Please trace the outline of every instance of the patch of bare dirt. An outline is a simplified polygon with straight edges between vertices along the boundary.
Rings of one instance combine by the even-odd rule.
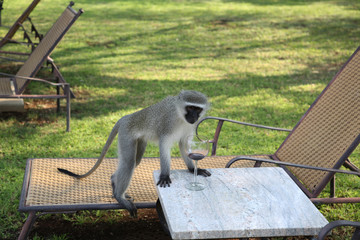
[[[114,222],[101,221],[92,223],[77,224],[73,222],[65,220],[59,216],[53,215],[49,217],[37,220],[31,232],[30,237],[31,240],[35,235],[42,238],[47,239],[54,235],[62,236],[66,234],[67,239],[86,240],[96,240],[100,239],[105,240],[119,239],[124,240],[130,240],[134,239],[141,240],[171,240],[171,237],[165,233],[163,229],[155,209],[138,209],[138,218],[131,218],[125,210],[124,215]],[[303,240],[308,238],[302,237],[291,237],[287,240]],[[260,238],[251,238],[248,240],[260,240]],[[236,240],[234,239],[227,239],[230,240]]]
[[[70,239],[83,240],[100,239],[104,240],[119,239],[125,240],[129,239],[142,239],[147,240],[147,239],[170,240],[172,239],[163,230],[159,220],[155,209],[138,209],[138,218],[132,218],[127,214],[124,216],[119,218],[119,220],[111,223],[104,221],[92,223],[76,224],[70,221],[68,221],[54,215],[50,217],[38,219],[30,234],[30,239],[32,239],[35,234],[40,237],[47,239],[54,235],[60,236],[65,234]]]

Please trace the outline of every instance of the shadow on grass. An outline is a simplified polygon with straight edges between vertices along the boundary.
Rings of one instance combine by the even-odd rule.
[[[312,68],[318,69],[322,68],[322,72],[313,73],[306,69],[294,75],[264,76],[249,74],[246,77],[235,74],[228,74],[226,78],[218,80],[155,80],[122,79],[105,76],[98,77],[102,82],[91,86],[102,89],[103,95],[96,94],[92,95],[91,91],[73,89],[76,97],[71,104],[71,119],[82,119],[88,117],[97,117],[104,116],[119,111],[134,111],[148,106],[160,101],[168,95],[176,95],[182,90],[197,90],[207,94],[214,107],[219,108],[223,107],[218,104],[227,100],[223,99],[218,102],[211,100],[226,97],[226,98],[243,97],[256,95],[264,93],[271,94],[273,98],[280,96],[296,106],[301,105],[310,105],[316,98],[320,92],[317,89],[312,92],[304,91],[297,91],[295,92],[287,90],[293,86],[317,84],[326,85],[335,75],[335,71],[328,72],[324,66],[317,66],[313,65]],[[62,111],[56,115],[56,101],[48,100],[32,100],[28,103],[27,112],[23,113],[4,113],[0,114],[0,120],[8,120],[14,116],[21,125],[27,127],[33,127],[56,122],[57,116],[61,116],[65,114],[64,101],[62,101]],[[269,122],[261,116],[266,111],[268,116],[276,116],[280,114],[282,119],[289,119],[295,122],[301,115],[297,114],[293,115],[296,109],[286,109],[278,108],[275,104],[271,107],[262,104],[251,108],[241,106],[241,101],[235,107],[227,110],[225,117],[234,118],[238,118],[246,114],[246,112],[252,112],[252,118],[259,123]],[[89,85],[86,81],[83,85]],[[267,97],[263,96],[265,102]],[[324,76],[328,76],[324,81]],[[108,93],[106,89],[111,89]],[[113,91],[117,89],[122,91]]]
[[[132,55],[142,54],[151,57],[146,60],[130,60],[130,63],[154,64],[158,60],[172,59],[176,60],[198,58],[214,58],[214,52],[216,57],[224,57],[228,54],[251,54],[253,49],[262,48],[278,49],[287,45],[296,44],[300,47],[308,47],[307,43],[312,43],[313,47],[329,49],[333,46],[325,42],[335,42],[344,48],[348,48],[352,41],[358,40],[360,19],[356,16],[340,17],[336,15],[328,15],[326,19],[316,18],[311,15],[299,17],[300,20],[271,16],[272,12],[260,11],[253,12],[240,9],[221,11],[204,7],[193,10],[191,6],[201,6],[201,2],[191,2],[181,3],[179,8],[172,7],[165,10],[163,6],[172,5],[168,2],[153,1],[145,5],[133,3],[125,8],[120,5],[114,5],[115,0],[110,2],[86,1],[86,3],[96,7],[87,10],[74,28],[89,28],[88,24],[84,25],[79,23],[95,23],[91,26],[100,31],[94,31],[83,37],[88,46],[69,48],[55,54],[61,57],[67,57],[76,52],[90,51],[99,53],[96,60],[114,56],[114,50],[121,49],[133,49],[140,45],[146,47],[140,51],[132,51]],[[251,29],[251,26],[256,26],[259,30],[263,28],[284,29],[302,29],[306,34],[300,37],[296,36],[288,36],[284,39],[274,40],[255,39],[247,40],[242,38],[242,34],[246,35],[246,29]],[[239,3],[247,2],[261,6],[266,5],[282,6],[307,5],[316,1],[277,1],[224,1]],[[224,49],[216,47],[216,41],[224,36],[220,32],[229,28],[234,33],[229,41],[234,43],[230,47],[222,43]],[[210,41],[198,32],[197,27],[201,27],[204,33],[211,35]],[[92,59],[76,59],[77,64],[86,64]],[[162,8],[151,7],[152,4],[162,6]],[[108,29],[102,29],[102,25]],[[114,24],[108,27],[109,23]],[[104,48],[109,49],[104,52]],[[204,43],[208,43],[206,47]]]
[[[268,91],[275,96],[281,96],[296,105],[311,104],[319,93],[285,91],[288,87],[306,84],[327,84],[335,74],[334,70],[328,71],[329,68],[334,69],[334,62],[340,62],[343,56],[332,55],[326,59],[316,59],[310,56],[303,62],[308,67],[296,73],[273,76],[264,76],[260,74],[227,74],[222,79],[216,80],[199,79],[195,80],[161,80],[152,79],[146,80],[127,78],[115,78],[104,72],[103,63],[115,56],[126,59],[113,71],[124,71],[128,64],[150,67],[157,67],[161,61],[177,62],[185,60],[200,58],[210,61],[232,58],[236,61],[241,61],[257,51],[266,51],[266,49],[282,49],[291,44],[291,49],[306,48],[310,42],[317,48],[332,50],[329,41],[345,48],[351,48],[349,39],[357,40],[360,33],[359,27],[360,19],[354,16],[339,19],[337,15],[330,15],[325,19],[302,18],[295,20],[274,17],[263,11],[250,12],[237,8],[233,10],[219,11],[203,7],[193,10],[190,6],[202,6],[202,2],[193,2],[179,3],[181,7],[176,8],[167,1],[150,1],[143,6],[141,1],[134,2],[124,8],[116,1],[92,1],[78,1],[76,7],[88,4],[95,7],[87,9],[73,28],[90,27],[81,23],[90,23],[101,28],[109,23],[119,23],[103,33],[110,36],[103,38],[92,38],[102,32],[89,33],[91,38],[83,37],[86,45],[79,47],[70,47],[55,49],[56,55],[59,59],[74,59],[56,64],[71,69],[63,74],[74,90],[77,98],[72,101],[72,119],[81,119],[85,117],[100,117],[121,110],[134,111],[158,102],[167,95],[174,95],[183,89],[193,89],[201,91],[215,99],[224,96],[228,98],[248,96],[254,94],[261,94],[261,90]],[[237,118],[250,110],[254,120],[267,121],[263,115],[264,111],[269,116],[283,114],[283,118],[296,121],[301,115],[293,110],[258,105],[251,108],[241,108],[241,102],[237,108],[228,109],[226,117]],[[282,29],[300,29],[308,34],[300,36],[291,36],[281,39],[243,38],[247,29],[254,25],[260,31],[265,28]],[[15,116],[21,122],[27,122],[28,126],[50,122],[56,122],[55,107],[39,110],[32,107],[28,112],[40,116],[35,120],[27,114]],[[260,6],[286,6],[307,5],[316,1],[300,1],[291,0],[283,1],[271,0],[269,1],[223,1],[242,4],[247,3]],[[84,91],[82,87],[102,89],[103,95],[92,96]],[[168,64],[161,66],[164,71],[179,68],[186,72],[186,66]],[[223,30],[233,32],[232,39],[222,40]],[[79,54],[74,58],[70,58],[77,52],[83,53],[90,52],[96,53],[96,58],[89,58],[88,55]],[[200,26],[204,34],[213,37],[209,40],[196,32]],[[146,25],[140,29],[136,24],[125,26],[125,24],[134,21]],[[169,5],[171,8],[151,8],[152,5],[157,6]],[[123,90],[120,92],[107,92],[108,88]],[[111,39],[111,33],[122,32]],[[80,66],[75,71],[71,70],[73,65]],[[279,56],[280,60],[286,60],[287,56]],[[215,41],[223,40],[219,47]],[[158,24],[156,28],[150,28],[154,23]],[[222,107],[217,103],[213,103],[218,108]],[[138,59],[138,55],[148,56]],[[0,120],[8,120],[3,115]],[[130,53],[125,50],[134,49]],[[131,26],[137,27],[136,32]],[[138,48],[143,43],[143,48]],[[177,42],[178,37],[181,41]]]

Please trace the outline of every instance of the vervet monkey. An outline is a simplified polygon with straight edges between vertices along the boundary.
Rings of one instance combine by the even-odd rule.
[[[131,198],[125,193],[128,187],[135,168],[140,162],[145,151],[148,141],[157,142],[159,145],[161,173],[157,185],[163,187],[170,186],[171,181],[170,176],[171,152],[171,148],[174,143],[178,142],[182,157],[190,172],[194,172],[194,166],[192,160],[186,155],[185,142],[186,137],[194,134],[196,123],[205,113],[209,108],[209,104],[206,96],[199,92],[195,91],[182,91],[176,96],[169,96],[160,102],[132,114],[123,117],[117,121],[110,134],[99,158],[91,170],[82,175],[78,175],[63,169],[57,169],[61,172],[80,179],[88,176],[98,168],[116,135],[118,134],[118,167],[115,173],[111,177],[114,197],[129,211],[131,215],[135,217],[138,213],[136,207],[132,201],[125,198]],[[204,169],[198,169],[198,174],[206,177],[211,175],[210,172]]]

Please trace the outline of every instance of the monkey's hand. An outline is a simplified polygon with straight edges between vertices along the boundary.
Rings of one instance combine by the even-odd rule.
[[[197,170],[197,174],[205,177],[211,176],[211,174],[208,170],[199,168]],[[193,173],[194,173],[194,169],[193,169],[191,170],[189,171]]]
[[[160,178],[158,182],[157,181],[157,185],[160,185],[160,187],[164,187],[165,188],[166,186],[170,187],[171,180],[169,176],[170,175],[160,175]]]

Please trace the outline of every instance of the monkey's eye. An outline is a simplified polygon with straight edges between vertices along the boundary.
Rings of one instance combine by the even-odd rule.
[[[192,111],[193,111],[193,106],[186,106],[186,108],[185,108],[187,112]]]
[[[202,110],[202,108],[194,106],[186,106],[186,110],[188,111],[192,111],[201,112]]]
[[[195,113],[199,114],[201,113],[203,109],[199,107],[195,106],[186,106],[186,110],[188,113],[191,112],[197,112]]]

